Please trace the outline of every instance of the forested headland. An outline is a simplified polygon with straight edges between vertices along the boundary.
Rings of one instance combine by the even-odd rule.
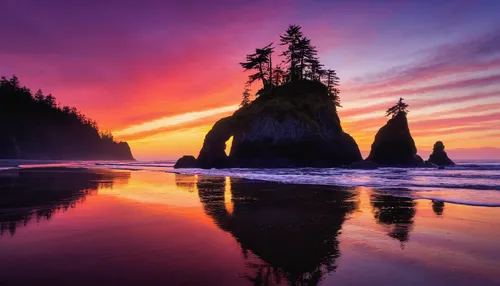
[[[74,107],[61,106],[51,94],[46,95],[40,90],[34,93],[26,86],[22,86],[15,75],[9,79],[3,76],[0,80],[0,159],[40,159],[63,160],[134,160],[133,156],[127,143],[115,141],[111,132],[99,130],[98,124]]]

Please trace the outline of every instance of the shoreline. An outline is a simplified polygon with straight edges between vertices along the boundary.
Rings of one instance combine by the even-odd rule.
[[[245,184],[263,184],[281,186],[285,185],[299,187],[305,187],[326,189],[330,189],[334,191],[341,191],[352,192],[357,188],[366,188],[378,194],[424,201],[439,202],[474,207],[496,208],[500,207],[500,203],[487,203],[483,204],[457,200],[458,199],[434,198],[416,196],[410,192],[421,191],[426,192],[430,188],[420,187],[403,188],[399,187],[379,187],[368,185],[336,185],[326,184],[276,181],[263,179],[247,178],[243,176],[234,175],[208,174],[185,173],[174,170],[137,169],[133,168],[117,168],[102,166],[105,164],[98,164],[93,167],[71,166],[55,164],[45,164],[43,165],[38,165],[19,167],[10,167],[4,168],[0,167],[0,175],[8,173],[10,171],[15,171],[26,170],[43,172],[44,171],[52,172],[65,171],[94,171],[131,172],[146,172],[163,173],[176,175],[195,176],[206,178],[215,178],[219,179],[228,177],[232,179],[236,179]],[[435,188],[431,191],[440,191],[453,190],[453,188],[441,187],[443,188]],[[355,172],[359,170],[351,170]]]

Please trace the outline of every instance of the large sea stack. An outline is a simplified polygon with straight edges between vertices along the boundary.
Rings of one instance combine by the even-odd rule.
[[[408,167],[417,167],[424,166],[424,162],[421,157],[417,155],[417,149],[409,129],[406,112],[400,112],[391,118],[377,133],[374,141],[371,147],[371,152],[366,160],[372,162],[385,166]]]
[[[439,166],[454,166],[455,164],[448,156],[446,152],[445,151],[445,147],[443,143],[444,142],[438,141],[434,144],[433,151],[433,152],[430,156],[428,161]]]
[[[316,81],[301,80],[276,87],[268,93],[259,97],[250,104],[239,109],[231,116],[219,120],[207,134],[195,166],[206,168],[246,167],[253,168],[311,167],[331,167],[345,165],[362,160],[358,146],[352,137],[343,131],[334,104],[326,86]],[[226,142],[233,136],[233,141],[229,156],[225,154]]]

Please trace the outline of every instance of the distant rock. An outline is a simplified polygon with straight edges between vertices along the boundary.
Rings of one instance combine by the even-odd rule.
[[[355,140],[348,134],[343,131],[332,99],[328,94],[327,87],[321,83],[305,80],[290,83],[274,88],[270,93],[261,95],[249,105],[241,108],[231,116],[219,120],[207,134],[197,160],[201,168],[229,168],[234,167],[257,168],[319,167],[345,166],[362,160],[361,154]],[[225,154],[226,143],[233,136],[233,141],[229,156]]]
[[[193,156],[189,155],[184,155],[184,156],[177,160],[177,161],[174,166],[174,168],[198,168],[198,163],[197,159]]]
[[[368,161],[364,161],[360,162],[355,162],[348,166],[350,167],[347,168],[352,169],[360,169],[369,170],[378,169],[379,165],[377,163]]]
[[[454,166],[455,164],[448,156],[446,152],[445,151],[445,147],[443,143],[444,142],[438,141],[434,144],[433,151],[433,152],[430,156],[428,162],[430,162],[436,165],[441,166]]]
[[[417,155],[417,150],[409,129],[407,118],[405,113],[399,113],[388,121],[386,125],[381,128],[377,133],[374,141],[371,147],[371,152],[366,160],[372,162],[387,166],[406,167],[425,167],[425,163],[421,157]]]

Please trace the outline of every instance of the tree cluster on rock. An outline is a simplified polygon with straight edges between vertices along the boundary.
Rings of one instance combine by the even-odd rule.
[[[286,48],[281,55],[283,59],[281,64],[273,66],[274,43],[270,43],[262,48],[257,48],[254,53],[248,54],[245,62],[240,63],[244,70],[254,72],[249,75],[243,94],[242,106],[246,106],[250,103],[249,86],[255,82],[260,80],[261,86],[255,96],[261,96],[270,93],[272,89],[287,83],[304,80],[308,80],[321,82],[327,86],[330,95],[336,107],[340,107],[340,99],[339,78],[335,70],[329,69],[323,69],[324,65],[320,62],[317,49],[311,43],[310,39],[304,36],[300,26],[296,25],[290,25],[283,35],[280,35],[280,44]]]

